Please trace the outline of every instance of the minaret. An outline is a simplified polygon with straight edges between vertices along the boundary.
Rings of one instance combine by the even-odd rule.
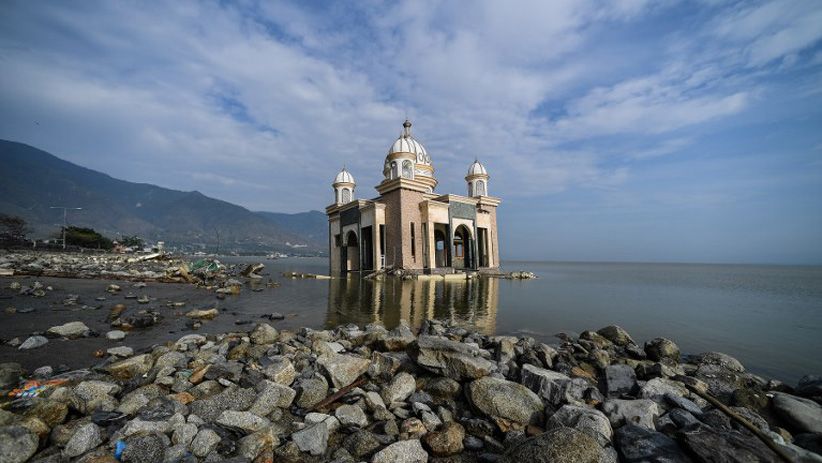
[[[335,193],[335,205],[340,206],[346,204],[354,200],[354,192],[356,185],[355,181],[352,175],[344,167],[337,175],[332,185]]]
[[[488,181],[490,177],[485,168],[476,158],[469,168],[468,173],[465,178],[468,189],[468,196],[473,197],[488,196]]]

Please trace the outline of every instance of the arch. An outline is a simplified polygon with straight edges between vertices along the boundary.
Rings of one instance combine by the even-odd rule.
[[[359,251],[358,238],[356,232],[352,230],[349,230],[345,238],[345,257],[346,271],[359,271]]]
[[[350,202],[352,199],[351,190],[347,188],[343,188],[341,194],[341,200],[342,204],[346,204]]]
[[[405,160],[402,164],[402,177],[405,178],[413,178],[413,165],[411,161],[409,160]]]
[[[468,185],[468,196],[470,197],[474,196],[474,182],[469,182]]]
[[[486,188],[485,181],[483,180],[477,180],[476,182],[476,186],[475,190],[476,196],[483,196],[487,194],[486,192]]]
[[[390,178],[393,180],[399,177],[399,167],[397,162],[393,161],[391,164],[391,174]]]
[[[434,243],[435,263],[435,267],[439,268],[448,267],[447,254],[446,233],[439,229],[434,229]]]
[[[470,229],[464,225],[459,225],[455,230],[452,242],[452,257],[453,267],[459,269],[470,268],[474,268],[473,263],[473,237]]]

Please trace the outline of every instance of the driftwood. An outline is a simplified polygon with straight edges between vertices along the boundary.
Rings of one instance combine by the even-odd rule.
[[[312,408],[311,411],[314,411],[322,409],[330,405],[355,388],[366,382],[365,377],[361,377],[356,380],[350,384],[346,386],[341,388],[336,392],[330,395],[324,399]]]
[[[772,439],[761,431],[748,420],[732,410],[717,399],[705,392],[703,392],[688,384],[685,384],[690,390],[704,399],[712,405],[739,423],[760,439],[764,443],[783,460],[789,463],[794,461],[792,457],[780,446]]]

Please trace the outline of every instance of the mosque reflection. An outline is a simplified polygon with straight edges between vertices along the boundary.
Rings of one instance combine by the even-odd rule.
[[[397,326],[402,319],[407,320],[413,328],[419,328],[425,319],[443,319],[470,325],[482,333],[491,334],[495,331],[498,306],[499,279],[486,277],[469,280],[445,280],[440,277],[423,277],[411,280],[388,278],[384,281],[366,280],[354,276],[330,280],[326,324],[329,328],[348,323],[363,325],[374,322],[379,322],[390,328]]]

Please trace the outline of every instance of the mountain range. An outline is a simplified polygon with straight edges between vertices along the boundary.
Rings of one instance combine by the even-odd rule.
[[[266,252],[277,251],[295,254],[317,255],[324,252],[327,233],[327,220],[323,212],[314,211],[292,214],[269,212],[254,212],[240,206],[206,196],[197,191],[185,192],[143,183],[128,182],[63,160],[47,152],[22,143],[0,140],[0,213],[23,217],[28,223],[32,237],[45,238],[57,232],[62,221],[62,213],[51,206],[82,206],[82,210],[69,212],[70,225],[90,227],[114,239],[120,235],[137,235],[149,242],[160,240],[180,249],[228,252]]]

